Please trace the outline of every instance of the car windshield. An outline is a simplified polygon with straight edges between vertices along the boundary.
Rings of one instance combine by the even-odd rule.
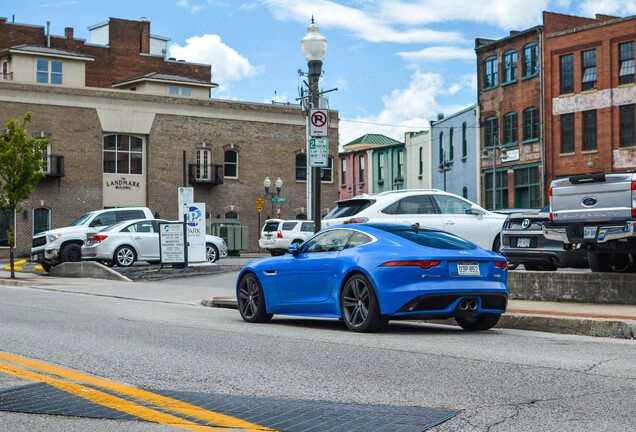
[[[87,220],[95,213],[91,212],[84,215],[82,217],[71,224],[69,225],[72,226],[77,226],[86,224]]]
[[[475,250],[477,246],[459,237],[443,232],[429,229],[409,228],[391,228],[377,227],[379,228],[422,246],[439,249],[456,250]]]
[[[372,199],[352,199],[349,200],[338,202],[336,207],[326,214],[322,219],[332,219],[344,217],[353,216],[365,209],[376,201]]]

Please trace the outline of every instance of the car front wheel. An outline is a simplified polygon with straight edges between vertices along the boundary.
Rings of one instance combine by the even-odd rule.
[[[458,325],[462,327],[465,331],[479,331],[486,330],[490,329],[496,325],[500,318],[501,314],[482,313],[474,317],[456,317],[455,319]]]
[[[267,314],[263,290],[258,278],[252,273],[247,273],[240,279],[238,290],[238,306],[241,316],[246,322],[255,323],[263,323],[269,321],[274,314]]]
[[[207,243],[206,246],[206,258],[207,262],[212,263],[216,262],[218,260],[219,254],[218,249],[213,244]]]
[[[60,256],[60,262],[77,262],[81,261],[81,248],[78,244],[72,243],[64,246],[61,251]]]
[[[382,316],[376,295],[371,283],[366,276],[359,274],[351,277],[346,283],[343,289],[340,302],[343,320],[348,328],[353,331],[360,332],[377,332],[382,330],[388,322],[388,317]]]
[[[127,246],[120,246],[116,251],[114,255],[114,260],[117,265],[121,267],[128,267],[132,265],[135,261],[136,257],[135,251],[131,247]]]

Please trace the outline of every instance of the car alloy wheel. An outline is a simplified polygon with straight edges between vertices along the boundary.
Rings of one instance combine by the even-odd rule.
[[[341,308],[343,320],[349,329],[358,332],[374,332],[382,330],[388,322],[388,318],[381,315],[379,306],[371,283],[367,277],[361,274],[357,274],[348,279],[343,289],[341,297]]]
[[[217,248],[213,245],[208,243],[207,245],[206,243],[206,258],[207,262],[212,263],[216,262],[218,259],[219,254]]]
[[[129,267],[134,263],[135,259],[135,253],[133,249],[127,246],[121,246],[116,250],[115,255],[115,261],[118,266],[123,267]]]
[[[273,315],[267,313],[263,291],[260,283],[257,277],[252,273],[246,273],[241,279],[239,283],[238,294],[238,305],[240,314],[245,321],[253,323],[261,323],[269,321]]]

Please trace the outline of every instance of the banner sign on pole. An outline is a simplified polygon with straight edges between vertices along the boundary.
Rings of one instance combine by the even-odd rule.
[[[309,140],[309,167],[328,167],[328,154],[329,150],[328,143],[328,139],[325,138],[321,139],[313,139],[313,138]]]
[[[309,118],[310,128],[310,137],[323,137],[328,136],[329,114],[328,109],[311,109]]]

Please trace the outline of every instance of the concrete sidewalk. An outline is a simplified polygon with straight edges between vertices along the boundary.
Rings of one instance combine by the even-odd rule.
[[[508,310],[502,317],[496,327],[539,331],[556,333],[632,339],[636,339],[636,305],[579,303],[556,301],[539,301],[510,299],[508,305]],[[85,277],[55,277],[43,272],[15,272],[16,278],[10,279],[10,271],[0,271],[0,285],[19,286],[55,286],[80,287],[84,285],[108,283],[109,286],[118,285],[135,285],[129,279],[112,280],[94,279]],[[237,309],[236,298],[225,294],[234,289],[225,287],[219,290],[209,289],[210,297],[202,299],[201,305]],[[234,266],[228,266],[227,271],[234,271]],[[453,324],[455,320],[444,320],[449,324]]]

